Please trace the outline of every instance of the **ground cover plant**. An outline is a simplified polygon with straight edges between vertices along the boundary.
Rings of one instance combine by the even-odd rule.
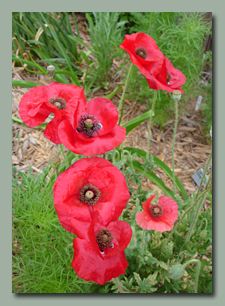
[[[20,119],[15,120],[32,128],[41,128],[44,134],[56,147],[55,154],[49,159],[49,165],[38,175],[34,175],[30,169],[26,174],[13,168],[12,192],[13,198],[13,292],[30,293],[212,293],[212,203],[206,210],[202,210],[206,197],[211,198],[212,180],[212,151],[203,170],[196,193],[189,194],[175,174],[175,149],[178,117],[180,105],[191,83],[189,74],[183,72],[183,66],[187,69],[185,62],[176,62],[172,55],[174,49],[166,46],[167,40],[155,32],[155,36],[135,28],[135,32],[124,35],[124,21],[118,18],[124,14],[106,13],[87,14],[90,24],[92,46],[77,52],[86,62],[84,70],[76,70],[67,54],[65,45],[60,43],[61,57],[60,66],[55,64],[59,55],[55,53],[45,55],[45,65],[36,58],[38,52],[26,60],[17,54],[19,39],[33,43],[27,37],[29,21],[37,16],[27,13],[23,26],[19,26],[18,16],[22,14],[14,13],[14,28],[17,45],[14,44],[13,60],[22,65],[32,74],[41,73],[52,79],[50,85],[25,82],[13,82],[14,86],[31,87],[22,98],[19,105]],[[114,56],[112,47],[108,46],[108,63],[104,61],[105,56],[94,40],[94,33],[99,37],[103,23],[112,24],[113,35],[118,36],[121,28],[122,41],[118,44],[118,56],[123,55],[128,63],[127,75],[121,81],[123,88],[119,104],[117,108],[110,99],[118,92],[117,88],[110,94],[87,101],[87,94],[98,81],[100,86],[107,86],[110,80],[109,72]],[[174,121],[172,148],[172,168],[168,167],[163,161],[150,153],[150,136],[152,123],[157,114],[155,110],[161,101],[168,102],[172,106]],[[139,79],[143,79],[148,86],[150,108],[143,114],[123,123],[125,97],[134,78],[134,71],[138,71],[137,84]],[[38,13],[49,30],[48,34],[55,43],[68,41],[87,47],[80,38],[71,35],[73,31],[69,24],[69,13],[50,14]],[[159,13],[159,22],[175,23],[177,27],[168,32],[172,35],[202,20],[200,15],[191,15],[180,13]],[[124,147],[124,141],[128,134],[147,119],[148,125],[146,151],[133,147]],[[160,168],[172,183],[173,189],[168,188],[163,180],[154,173],[155,168]],[[146,190],[142,183],[145,177],[152,181],[159,188]],[[97,69],[98,75],[89,87],[88,69]],[[56,32],[56,16],[61,26],[65,21],[66,28],[62,31]],[[88,56],[93,53],[98,60],[97,66],[93,64]],[[203,39],[203,32],[196,34],[197,46]],[[102,35],[103,41],[105,33],[111,33],[109,28],[105,27]],[[34,44],[41,46],[35,38]],[[187,46],[184,43],[183,56]],[[141,85],[136,93],[141,92]],[[63,156],[63,162],[58,156]],[[95,22],[90,21],[94,17]]]

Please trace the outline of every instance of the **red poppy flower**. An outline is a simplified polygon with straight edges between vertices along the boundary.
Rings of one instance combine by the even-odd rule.
[[[119,46],[127,51],[133,64],[135,64],[140,70],[143,75],[150,78],[152,74],[157,75],[160,71],[163,64],[164,58],[163,53],[159,49],[155,41],[148,35],[144,33],[136,33],[129,35],[125,35],[125,41]]]
[[[165,57],[158,47],[155,41],[148,35],[144,33],[135,33],[130,35],[125,35],[125,41],[119,46],[129,53],[131,61],[139,68],[141,73],[145,76],[150,88],[158,90],[166,90],[172,92],[175,90],[180,90],[182,94],[184,91],[179,87],[185,83],[186,79],[182,72],[174,68],[172,64],[169,59]]]
[[[124,140],[126,136],[126,129],[117,125],[118,117],[118,111],[114,104],[109,100],[105,98],[95,98],[85,105],[82,110],[77,113],[74,111],[69,120],[62,121],[59,127],[59,137],[63,144],[71,151],[77,154],[88,155],[103,154],[119,146]]]
[[[162,90],[160,89],[165,90],[169,92],[172,92],[176,90],[180,90],[182,94],[183,93],[185,92],[181,89],[181,85],[185,84],[186,80],[186,79],[183,73],[174,67],[168,58],[164,57],[164,60],[162,68],[158,74],[152,75],[150,77],[146,77],[146,79],[151,89]]]
[[[68,112],[77,108],[77,104],[73,104],[74,100],[71,104],[71,98],[75,97],[81,100],[80,104],[85,104],[86,103],[83,89],[75,85],[69,85],[53,82],[48,86],[38,86],[31,89],[23,96],[20,102],[19,107],[19,113],[22,121],[27,125],[31,127],[35,127],[43,123],[51,113],[54,113],[54,118],[47,125],[44,133],[45,137],[49,139],[56,144],[60,144],[61,142],[58,136],[58,125],[62,120],[67,118]]]
[[[53,188],[53,192],[55,208],[62,226],[67,230],[75,234],[80,238],[87,238],[87,230],[92,222],[92,218],[95,211],[99,211],[104,223],[107,224],[112,221],[117,220],[125,207],[130,196],[126,183],[126,180],[122,173],[112,163],[105,159],[98,157],[92,157],[88,158],[84,158],[77,161],[65,171],[58,176]]]
[[[93,220],[89,228],[87,239],[74,238],[73,242],[74,252],[73,260],[71,265],[74,269],[79,277],[87,281],[93,281],[102,285],[114,278],[115,278],[122,274],[126,273],[125,269],[128,265],[125,256],[124,251],[131,239],[132,235],[132,230],[129,224],[123,221],[115,221],[110,223],[106,226],[103,221],[98,212],[94,212]]]
[[[138,212],[136,215],[136,221],[138,225],[144,229],[151,230],[159,231],[160,232],[169,231],[173,228],[174,224],[178,217],[178,206],[176,202],[171,198],[165,196],[161,196],[157,204],[151,204],[152,199],[154,199],[156,195],[154,195],[147,199],[147,201],[143,203],[143,207],[144,211],[142,212]]]

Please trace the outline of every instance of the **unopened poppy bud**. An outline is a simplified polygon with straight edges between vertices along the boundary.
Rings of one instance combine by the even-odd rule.
[[[172,99],[173,97],[174,102],[178,102],[181,98],[181,91],[179,90],[174,90],[172,94]]]
[[[60,158],[56,155],[54,155],[50,157],[49,162],[52,166],[52,167],[56,168],[59,167],[60,163]]]
[[[176,280],[180,279],[183,275],[185,271],[184,267],[179,263],[174,265],[173,265],[169,271],[169,275],[171,279]]]
[[[50,76],[52,78],[55,74],[55,67],[53,65],[49,65],[48,67],[47,65],[47,72]]]
[[[145,236],[145,242],[149,242],[151,239],[151,235],[148,233],[146,233]]]
[[[204,239],[205,238],[207,234],[207,230],[202,230],[204,231],[201,231],[200,235],[200,239]]]

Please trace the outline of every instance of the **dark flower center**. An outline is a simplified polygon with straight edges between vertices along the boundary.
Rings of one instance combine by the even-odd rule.
[[[100,195],[100,191],[94,186],[90,184],[87,184],[81,189],[79,198],[83,203],[87,203],[89,205],[94,205],[99,199]]]
[[[110,248],[113,247],[112,243],[113,239],[113,235],[111,230],[103,228],[97,233],[96,237],[96,241],[99,247],[101,252],[103,252],[103,249],[110,247]]]
[[[50,99],[48,102],[58,108],[59,110],[66,109],[66,101],[62,98],[56,96],[56,97]]]
[[[91,115],[82,115],[78,123],[77,132],[82,132],[90,138],[94,137],[93,134],[99,130],[102,126],[99,122],[95,116]]]
[[[169,83],[172,78],[171,74],[168,72],[167,73],[167,85]]]
[[[144,59],[146,59],[146,58],[148,54],[146,49],[142,47],[138,48],[135,50],[135,52],[136,54]]]
[[[163,212],[163,209],[161,205],[154,205],[150,206],[149,212],[151,216],[155,217],[159,217],[162,216]]]

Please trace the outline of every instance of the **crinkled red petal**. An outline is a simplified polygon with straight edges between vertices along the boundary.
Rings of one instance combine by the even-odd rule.
[[[122,274],[126,274],[125,268],[129,266],[126,260],[124,252],[122,252],[115,256],[109,257],[104,257],[104,255],[98,254],[92,244],[92,243],[82,239],[76,238],[73,240],[74,254],[73,260],[71,265],[74,269],[79,277],[87,281],[92,281],[102,285],[109,281],[113,278],[115,278]]]
[[[163,54],[159,49],[155,41],[148,35],[144,33],[134,33],[130,35],[125,35],[125,38],[124,42],[119,46],[122,48],[127,51],[133,64],[135,64],[140,70],[143,75],[147,77],[158,74],[161,69],[161,67],[163,63],[163,58],[164,58]],[[146,50],[148,54],[146,58],[147,59],[144,59],[137,55],[135,51],[142,46]]]
[[[106,135],[108,133],[114,128],[117,123],[118,119],[118,111],[115,105],[109,100],[108,99],[99,97],[92,100],[87,104],[87,108],[86,112],[90,115],[94,115],[100,123],[101,123],[102,127],[98,132],[98,136]]]
[[[156,76],[152,75],[150,77],[146,77],[146,79],[151,89],[161,90],[167,90],[168,92],[172,92],[175,90],[180,90],[182,94],[184,92],[181,88],[181,85],[185,84],[186,80],[186,79],[182,72],[175,68],[173,66],[169,59],[165,57],[165,64],[162,69],[160,73]],[[167,77],[167,72],[171,75],[171,79],[167,85],[167,80],[166,75]]]
[[[100,136],[96,136],[92,138],[85,138],[81,139],[78,135],[79,133],[72,126],[68,121],[61,121],[59,128],[59,136],[62,143],[71,151],[77,154],[85,155],[86,156],[99,154],[103,154],[117,147],[125,140],[126,136],[126,129],[117,125],[108,133],[104,135]]]
[[[60,221],[64,227],[67,226],[66,229],[78,235],[79,227],[79,222],[82,221],[87,222],[91,222],[92,218],[92,214],[96,211],[98,211],[103,219],[104,224],[106,224],[117,219],[120,215],[125,207],[130,196],[126,183],[126,179],[120,171],[108,161],[102,158],[96,157],[91,157],[89,158],[84,158],[76,162],[58,177],[53,188],[54,203]],[[90,184],[96,187],[100,192],[100,198],[94,205],[90,205],[83,203],[79,200],[80,191],[85,184]],[[76,223],[76,220],[80,221]]]
[[[88,240],[92,243],[94,248],[97,246],[97,250],[99,253],[99,248],[97,245],[96,240],[96,236],[99,231],[103,228],[107,229],[111,231],[113,236],[113,240],[112,243],[113,247],[104,249],[104,256],[107,257],[111,257],[116,255],[125,250],[125,249],[128,245],[130,242],[132,235],[132,230],[130,226],[127,222],[121,221],[114,221],[109,223],[108,225],[104,224],[104,220],[97,210],[93,215],[92,223],[89,229]]]
[[[51,98],[58,97],[59,97],[65,100],[67,104],[68,103],[69,103],[72,98],[76,97],[77,99],[81,99],[85,100],[85,97],[83,88],[81,88],[75,85],[58,83],[56,82],[50,82],[52,83],[48,86],[46,86],[47,90],[47,100],[48,102]]]
[[[59,110],[53,105],[48,102],[52,98],[58,97],[64,99],[69,105],[68,109],[70,111],[77,108],[77,104],[74,100],[75,97],[80,99],[86,103],[83,89],[75,85],[70,85],[52,82],[49,86],[38,86],[31,89],[22,97],[19,107],[20,116],[23,122],[29,126],[34,127],[39,125],[43,123],[51,113],[56,114],[54,118],[51,122],[47,124],[45,132],[45,136],[53,142],[59,145],[61,142],[58,135],[58,125],[63,119],[68,118],[64,115],[68,112],[64,110]]]
[[[156,196],[151,196],[147,201],[143,203],[144,212],[138,212],[135,217],[137,224],[144,229],[150,230],[161,231],[159,232],[169,231],[173,228],[174,224],[178,217],[178,206],[176,202],[171,198],[164,196],[159,197],[158,205],[162,206],[163,210],[163,214],[159,217],[155,217],[153,216],[149,213],[149,209],[151,205],[151,200]]]

